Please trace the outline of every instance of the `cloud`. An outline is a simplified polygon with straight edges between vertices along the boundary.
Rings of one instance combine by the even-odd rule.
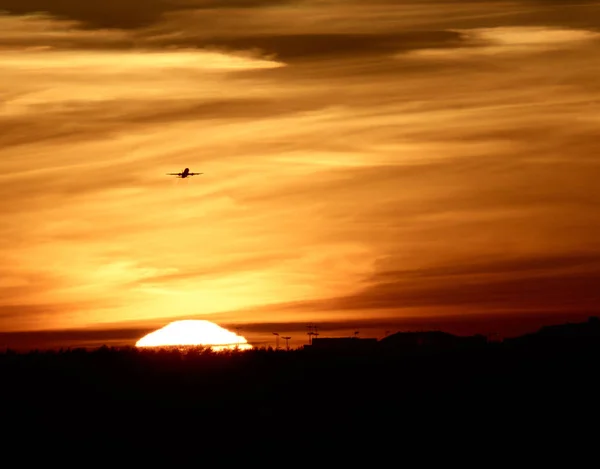
[[[23,15],[43,12],[58,17],[77,21],[89,28],[112,28],[133,29],[143,27],[156,22],[165,14],[185,10],[210,10],[217,9],[226,11],[237,8],[254,8],[272,5],[284,5],[290,3],[303,3],[290,0],[231,0],[225,3],[215,0],[109,0],[96,4],[83,4],[75,0],[63,0],[58,2],[51,0],[0,0],[0,12],[4,10],[10,14],[17,15]]]
[[[169,41],[170,44],[204,47],[216,47],[222,50],[237,52],[246,50],[259,51],[267,58],[281,61],[288,64],[304,60],[356,58],[366,56],[385,56],[405,50],[436,47],[442,48],[455,46],[461,42],[462,34],[454,31],[415,31],[390,34],[352,34],[346,33],[280,34],[248,36],[237,35],[232,37],[214,38],[199,38],[192,42],[191,38]]]
[[[127,2],[84,10],[79,4],[13,3],[11,13],[48,9],[49,16],[0,16],[3,67],[0,90],[0,199],[0,249],[5,265],[0,282],[7,308],[23,303],[26,327],[59,327],[231,313],[232,320],[328,320],[456,314],[462,309],[485,313],[567,308],[567,285],[580,295],[571,305],[577,312],[594,300],[588,278],[596,280],[599,224],[592,215],[600,202],[597,127],[600,57],[593,27],[583,25],[594,5],[574,7],[560,20],[567,6],[493,2],[405,4],[342,2],[287,4],[249,2],[225,9],[208,2],[149,3],[145,12]],[[205,174],[191,180],[177,180],[164,175],[187,167]],[[31,303],[67,306],[43,313],[27,309]],[[444,59],[416,52],[441,50]],[[22,327],[18,316],[11,316],[11,327]],[[545,300],[541,288],[553,288]]]
[[[600,32],[588,30],[541,27],[503,27],[463,30],[458,31],[466,44],[473,47],[449,48],[444,50],[436,49],[425,49],[413,51],[412,54],[419,57],[429,57],[437,59],[444,58],[454,60],[458,58],[484,54],[496,56],[500,54],[515,54],[541,52],[554,49],[581,47],[582,43],[600,40]]]
[[[484,261],[480,259],[474,259],[470,262],[464,260],[454,265],[441,265],[415,270],[402,270],[396,271],[384,270],[371,277],[367,282],[382,283],[399,281],[400,279],[411,280],[419,278],[434,278],[505,274],[516,275],[522,274],[541,273],[558,270],[571,269],[600,268],[600,258],[587,252],[578,254],[575,253],[543,257],[528,257],[509,259],[505,257],[491,258]],[[390,260],[393,264],[393,259],[383,259],[380,267],[385,267]]]
[[[535,310],[558,311],[578,309],[583,310],[591,310],[600,298],[594,286],[600,279],[600,274],[583,273],[578,275],[562,275],[515,279],[506,279],[488,283],[472,281],[467,285],[455,285],[423,286],[417,289],[407,289],[400,283],[381,285],[354,296],[332,301],[328,308],[345,310],[358,309],[365,310],[431,306],[460,306],[465,313],[477,311],[483,308],[508,311],[512,309],[523,310],[531,309]]]
[[[32,297],[40,293],[46,293],[60,284],[61,279],[50,274],[37,271],[18,271],[11,269],[7,266],[0,274],[0,294],[4,302],[12,302],[17,303],[21,301],[27,301]]]
[[[177,8],[172,2],[160,0],[149,0],[142,3],[138,0],[111,0],[97,4],[84,4],[75,0],[68,0],[57,2],[50,0],[0,0],[0,11],[4,10],[11,14],[20,15],[44,12],[60,18],[65,18],[81,22],[91,27],[110,28],[136,28],[154,22],[164,13]]]
[[[51,300],[47,303],[29,303],[20,299],[18,301],[10,302],[0,304],[0,326],[4,333],[9,333],[23,331],[57,330],[71,328],[73,320],[77,321],[77,316],[81,311],[94,309],[105,311],[116,306],[115,304],[108,301],[100,301],[96,299],[92,301],[53,301]]]
[[[82,30],[80,22],[69,20],[60,20],[47,14],[37,14],[17,16],[0,15],[0,52],[12,48],[20,50],[27,49],[47,50],[53,48],[69,49],[74,48],[96,49],[103,48],[120,48],[131,47],[133,38],[128,32],[117,30]]]
[[[301,30],[311,33],[331,33],[334,29],[348,33],[367,32],[384,32],[403,30],[415,26],[419,29],[429,26],[448,28],[482,26],[490,27],[539,24],[552,25],[558,24],[586,28],[598,26],[598,5],[592,0],[578,1],[575,6],[571,2],[547,0],[524,0],[513,2],[497,0],[464,4],[455,0],[446,1],[442,0],[399,4],[388,1],[371,2],[367,5],[358,1],[311,1],[233,0],[225,3],[214,0],[112,0],[92,5],[85,5],[75,0],[65,0],[58,2],[50,0],[0,0],[0,10],[12,15],[48,14],[62,20],[75,21],[88,29],[107,29],[140,30],[166,23],[176,18],[180,26],[171,29],[171,34],[182,34],[191,22],[196,22],[196,26],[210,33],[218,31],[222,34],[235,35],[240,32],[258,31],[270,35],[277,27],[279,32]]]
[[[271,305],[263,311],[260,307],[254,312],[258,315],[269,311],[279,311],[280,317],[287,318],[312,312],[312,318],[330,318],[332,312],[340,319],[344,317],[351,321],[367,317],[371,320],[388,321],[392,319],[451,315],[459,313],[466,316],[478,313],[482,310],[504,314],[534,312],[579,312],[592,311],[600,298],[595,286],[600,279],[600,251],[572,257],[525,257],[518,259],[490,259],[489,263],[479,262],[470,265],[463,263],[443,268],[437,267],[415,271],[383,270],[367,279],[368,286],[354,294],[335,298],[301,301],[287,304]],[[424,307],[435,313],[421,314],[415,312]]]
[[[280,265],[299,256],[295,253],[284,250],[275,250],[271,253],[267,253],[265,249],[261,255],[240,255],[236,253],[228,256],[224,256],[212,265],[207,265],[202,269],[175,269],[175,271],[161,275],[157,275],[136,279],[136,285],[143,286],[159,286],[163,285],[167,288],[189,281],[193,282],[206,277],[213,277],[217,278],[223,275],[229,275],[242,272],[248,272],[268,268],[276,265]]]
[[[246,98],[211,100],[196,100],[185,98],[169,99],[159,97],[153,100],[143,99],[109,99],[99,102],[77,101],[56,105],[48,104],[32,106],[32,113],[0,116],[0,124],[6,130],[0,137],[0,144],[4,148],[44,141],[51,143],[84,141],[106,137],[115,137],[122,133],[124,124],[129,126],[129,132],[171,122],[210,121],[257,119],[281,116],[318,109],[320,105],[314,102],[303,102],[287,100],[275,101],[263,98]]]

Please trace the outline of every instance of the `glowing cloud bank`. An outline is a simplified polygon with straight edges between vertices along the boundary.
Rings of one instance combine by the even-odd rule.
[[[252,347],[245,338],[223,328],[214,323],[204,320],[181,320],[170,323],[162,328],[148,334],[135,343],[137,347],[181,346],[211,346],[213,350],[233,349],[237,347],[241,349],[251,349]]]

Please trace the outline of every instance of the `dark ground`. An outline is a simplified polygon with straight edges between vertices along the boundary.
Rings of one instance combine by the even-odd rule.
[[[111,457],[158,458],[162,453],[181,458],[185,454],[204,454],[218,449],[226,460],[243,454],[271,460],[270,453],[293,454],[300,464],[304,453],[321,447],[338,456],[397,454],[432,457],[444,448],[486,458],[514,451],[521,444],[530,449],[541,443],[554,451],[553,442],[575,437],[584,447],[589,436],[597,439],[600,342],[596,337],[562,338],[548,340],[405,349],[378,347],[372,350],[313,351],[303,350],[288,351],[257,350],[242,352],[216,353],[205,350],[150,350],[101,348],[93,351],[73,350],[58,352],[5,353],[0,355],[1,399],[5,450],[25,443],[27,447],[77,448],[96,458]]]

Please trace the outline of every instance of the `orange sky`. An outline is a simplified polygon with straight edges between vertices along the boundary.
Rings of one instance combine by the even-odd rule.
[[[184,318],[224,318],[231,323],[351,321],[467,315],[562,313],[563,317],[599,310],[600,300],[600,138],[600,6],[590,1],[423,1],[391,2],[238,0],[226,8],[211,0],[89,2],[40,0],[0,0],[0,155],[0,332],[157,324]],[[186,181],[164,175],[186,167],[204,174]]]

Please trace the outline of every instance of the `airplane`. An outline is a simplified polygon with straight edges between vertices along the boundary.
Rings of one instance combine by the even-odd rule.
[[[180,178],[185,178],[189,176],[191,176],[203,174],[204,173],[197,173],[189,172],[189,168],[185,168],[182,172],[178,173],[167,173],[167,175],[172,175],[176,176]]]

